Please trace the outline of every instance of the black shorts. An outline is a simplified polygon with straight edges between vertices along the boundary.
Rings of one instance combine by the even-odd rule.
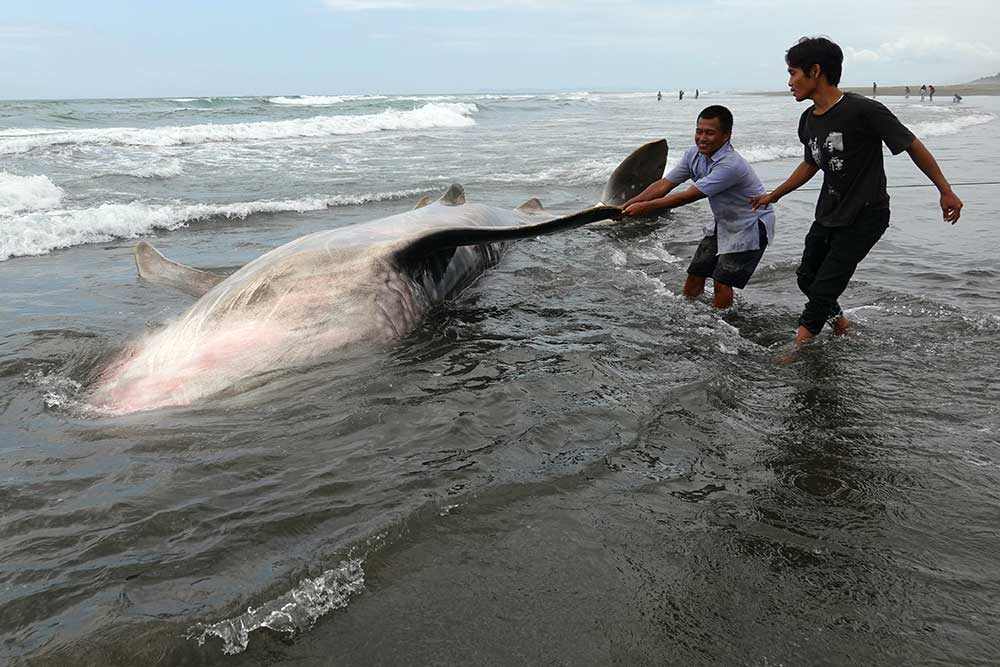
[[[758,220],[758,228],[760,236],[760,249],[718,255],[717,237],[713,235],[704,238],[699,245],[687,271],[689,275],[707,278],[711,277],[715,281],[728,286],[741,289],[746,286],[759,263],[767,246],[767,233],[764,224]]]

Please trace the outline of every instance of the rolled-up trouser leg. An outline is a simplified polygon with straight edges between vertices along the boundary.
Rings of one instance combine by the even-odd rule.
[[[888,228],[889,209],[869,210],[865,209],[851,226],[816,230],[816,223],[807,235],[802,264],[798,273],[799,286],[809,299],[798,323],[815,335],[821,331],[825,322],[841,312],[838,299],[846,288],[858,265]],[[825,245],[825,252],[818,247],[821,238]]]

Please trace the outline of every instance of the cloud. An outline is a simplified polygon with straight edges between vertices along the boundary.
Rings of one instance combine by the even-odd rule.
[[[940,35],[918,35],[901,37],[894,41],[881,44],[876,49],[864,48],[860,49],[850,46],[845,47],[845,58],[849,61],[860,63],[929,63],[952,60],[983,60],[988,61],[1000,58],[1000,53],[990,46],[980,42],[971,42]]]

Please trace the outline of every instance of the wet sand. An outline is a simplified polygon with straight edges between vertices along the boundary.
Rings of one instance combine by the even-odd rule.
[[[936,87],[935,97],[939,99],[951,98],[956,93],[963,96],[993,96],[1000,95],[1000,84],[966,84],[938,85]],[[899,86],[880,86],[878,88],[878,96],[905,96],[905,85]],[[844,86],[840,89],[846,92],[852,92],[866,95],[870,95],[872,91],[871,86]],[[911,85],[911,97],[920,97],[920,84]],[[789,94],[787,90],[781,91],[772,91],[763,94],[776,96]]]

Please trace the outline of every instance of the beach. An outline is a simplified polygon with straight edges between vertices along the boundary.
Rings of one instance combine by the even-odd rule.
[[[905,155],[885,156],[893,216],[889,230],[860,266],[841,302],[854,324],[848,337],[822,336],[783,365],[803,304],[795,273],[820,179],[778,203],[775,240],[733,309],[719,313],[705,297],[688,302],[680,291],[710,209],[703,201],[653,220],[603,223],[512,244],[500,263],[394,345],[354,348],[185,406],[115,416],[92,410],[87,394],[117,353],[183,314],[195,299],[137,277],[132,249],[143,238],[181,263],[226,274],[304,234],[381,219],[461,182],[468,201],[511,209],[536,196],[554,213],[593,206],[613,169],[634,147],[665,136],[671,167],[692,143],[697,112],[707,104],[726,104],[736,116],[732,143],[772,188],[802,160],[795,127],[804,107],[787,96],[718,92],[656,102],[656,91],[381,95],[336,94],[0,102],[0,663],[21,665],[604,664],[746,664],[982,665],[1000,662],[995,630],[1000,624],[1000,350],[1000,232],[995,139],[1000,140],[1000,98],[940,85],[934,103],[919,101],[919,83],[908,100],[887,86],[878,95],[932,151],[966,205],[957,226],[943,224],[936,192]]]
[[[949,101],[956,94],[963,96],[993,96],[1000,95],[1000,84],[954,84],[948,85],[936,86],[935,97],[942,101]],[[879,84],[877,90],[878,96],[895,97],[906,97],[906,85],[890,85],[886,86]],[[845,92],[850,92],[870,96],[872,92],[871,84],[867,86],[859,86],[845,85],[840,88]],[[920,98],[920,84],[910,84],[910,97]],[[788,90],[783,91],[772,91],[760,94],[775,96],[789,95]]]

